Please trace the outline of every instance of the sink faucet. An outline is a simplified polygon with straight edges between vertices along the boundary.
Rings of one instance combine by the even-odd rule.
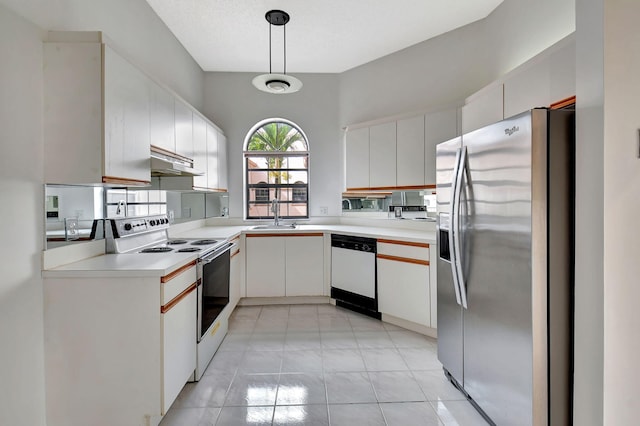
[[[276,198],[275,197],[272,201],[271,211],[273,212],[274,216],[274,225],[277,226],[279,225],[279,217],[278,212],[279,208],[278,203],[278,199]]]

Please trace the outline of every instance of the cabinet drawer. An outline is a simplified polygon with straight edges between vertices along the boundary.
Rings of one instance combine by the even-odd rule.
[[[196,266],[196,262],[194,261],[177,269],[171,273],[161,278],[162,288],[161,292],[162,296],[161,304],[164,305],[168,303],[194,283],[196,283],[197,277]]]
[[[410,259],[416,260],[427,261],[429,260],[429,244],[425,243],[408,242],[396,240],[378,239],[377,250],[378,255],[385,255]]]

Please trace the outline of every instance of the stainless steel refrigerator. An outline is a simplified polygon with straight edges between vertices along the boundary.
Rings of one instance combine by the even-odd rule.
[[[574,167],[574,112],[560,110],[535,109],[437,145],[437,231],[439,252],[437,270],[438,355],[447,376],[468,398],[490,423],[498,425],[569,425],[572,421],[572,367]]]

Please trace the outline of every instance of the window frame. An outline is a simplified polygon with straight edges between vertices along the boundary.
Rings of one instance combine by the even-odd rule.
[[[279,206],[280,211],[279,218],[296,220],[309,218],[309,204],[310,156],[308,138],[298,125],[288,120],[280,118],[270,118],[257,123],[246,135],[243,149],[244,185],[244,198],[243,207],[245,220],[260,220],[273,219],[274,216],[270,209],[273,197],[271,193],[280,191]],[[262,151],[248,150],[252,136],[263,127],[272,123],[285,124],[296,130],[302,137],[301,141],[306,150],[270,151]],[[285,159],[299,157],[307,158],[304,162],[306,168],[289,167],[289,161],[286,161],[287,167],[277,168],[257,168],[249,166],[251,159],[256,157],[270,158],[277,157]],[[297,180],[293,183],[270,183],[269,172],[304,172],[306,176],[306,184]],[[254,198],[251,197],[252,190],[269,190],[269,201],[258,200],[258,194],[254,192]],[[250,183],[252,173],[267,173],[267,183],[262,179],[257,183]],[[251,212],[251,206],[268,206],[266,210],[267,214],[257,214]],[[291,214],[290,208],[297,205],[302,207],[305,214]],[[298,190],[298,195],[300,189],[304,189],[306,195],[304,200],[293,196],[294,190]],[[289,193],[288,197],[283,197],[282,192]]]

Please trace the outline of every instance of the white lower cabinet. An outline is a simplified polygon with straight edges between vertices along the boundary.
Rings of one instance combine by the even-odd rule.
[[[285,238],[277,236],[267,236],[248,234],[246,236],[246,289],[247,297],[276,297],[285,296]]]
[[[246,234],[246,297],[318,296],[324,294],[324,238],[322,234],[282,234],[277,236],[260,234]]]
[[[378,240],[377,267],[378,291],[378,306],[381,313],[424,326],[435,328],[431,321],[431,301],[429,249],[429,244],[413,243],[391,240]]]
[[[195,370],[196,362],[196,347],[194,343],[197,336],[196,322],[193,318],[197,308],[197,294],[195,289],[162,314],[163,345],[163,389],[162,414],[165,414]]]
[[[324,291],[324,237],[321,235],[317,236],[291,237],[286,238],[285,284],[286,285],[285,296],[306,296],[323,295]]]
[[[160,278],[151,276],[133,277],[120,276],[102,277],[44,277],[44,334],[47,405],[47,424],[53,426],[75,426],[95,424],[145,426],[158,424],[195,370],[196,356],[196,267],[194,261]]]

